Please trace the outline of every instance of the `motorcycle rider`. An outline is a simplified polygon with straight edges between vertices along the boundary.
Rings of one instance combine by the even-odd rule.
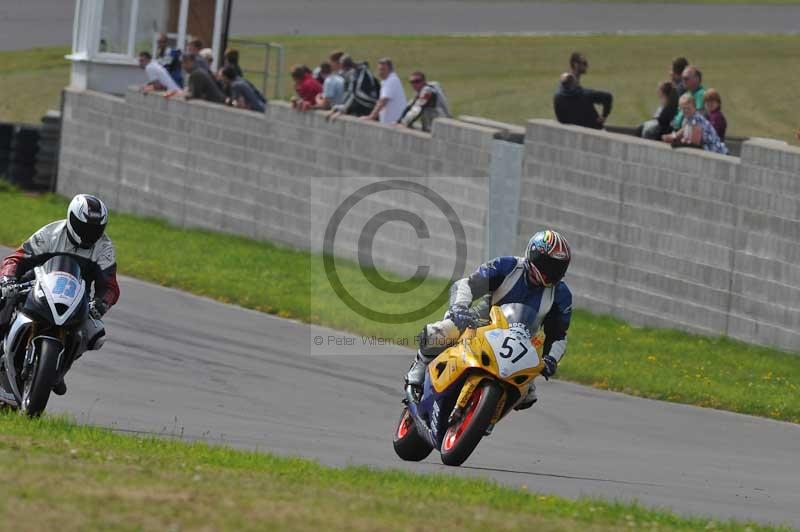
[[[406,377],[406,384],[421,390],[424,383],[425,372],[428,364],[443,351],[454,344],[467,328],[475,327],[480,317],[487,317],[490,306],[511,303],[523,303],[538,309],[539,322],[535,326],[543,326],[545,335],[543,354],[544,367],[541,373],[547,380],[556,373],[558,364],[565,354],[567,342],[566,334],[570,323],[572,307],[572,293],[562,280],[570,263],[571,251],[566,239],[556,231],[546,230],[535,233],[529,242],[524,257],[505,256],[496,258],[482,265],[470,276],[455,282],[451,288],[450,307],[441,321],[425,325],[419,337],[419,348],[416,359]],[[519,410],[529,408],[537,401],[535,384],[531,383],[526,395],[514,409]],[[485,296],[490,299],[490,304],[471,307],[474,301]]]
[[[94,294],[89,306],[89,318],[83,325],[84,338],[95,338],[92,349],[99,349],[102,345],[103,328],[100,320],[119,299],[120,292],[116,276],[116,261],[113,243],[105,234],[108,218],[108,211],[104,203],[94,195],[80,194],[73,198],[69,205],[66,219],[51,223],[38,230],[13,253],[4,259],[0,268],[0,288],[5,288],[7,293],[13,294],[13,287],[18,283],[18,279],[37,266],[41,265],[54,256],[67,254],[74,257],[81,262],[83,275],[88,284],[94,283]],[[0,309],[0,338],[4,334],[9,324],[12,312],[11,304]],[[63,379],[54,386],[54,393],[61,395],[67,392]],[[76,358],[83,353],[78,352]]]

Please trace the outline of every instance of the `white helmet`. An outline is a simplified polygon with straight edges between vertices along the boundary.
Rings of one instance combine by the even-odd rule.
[[[108,210],[104,203],[93,195],[79,194],[73,198],[69,205],[66,223],[69,237],[74,244],[85,249],[91,248],[103,235],[108,221]]]

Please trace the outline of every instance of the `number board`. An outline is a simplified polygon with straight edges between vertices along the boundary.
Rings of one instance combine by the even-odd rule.
[[[487,332],[485,336],[491,346],[498,364],[501,376],[506,377],[523,370],[537,367],[539,363],[539,357],[531,341],[530,336],[515,328],[510,329],[495,329]]]

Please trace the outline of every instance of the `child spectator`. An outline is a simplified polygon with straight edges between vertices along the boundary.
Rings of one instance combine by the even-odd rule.
[[[378,75],[382,82],[378,101],[370,114],[362,118],[370,120],[378,120],[382,123],[387,124],[396,124],[403,114],[406,107],[406,100],[403,88],[402,83],[394,70],[393,62],[388,58],[383,58],[378,61]]]
[[[675,144],[699,147],[706,151],[728,155],[728,150],[709,121],[696,109],[694,96],[686,92],[679,100],[679,107],[685,117],[682,127],[678,131],[663,136],[661,140]]]
[[[682,95],[686,89],[684,82],[683,84],[682,76],[683,72],[689,64],[689,60],[684,57],[678,57],[673,60],[670,74],[670,78],[678,96]]]
[[[574,77],[577,85],[580,85],[581,77],[583,74],[587,73],[589,64],[584,54],[576,51],[571,54],[570,61],[570,71]]]
[[[341,75],[334,71],[332,64],[326,61],[321,63],[319,67],[320,76],[323,80],[322,89],[322,93],[317,96],[315,105],[312,107],[315,109],[322,109],[326,110],[330,109],[334,106],[343,103],[345,94],[345,82]]]
[[[143,87],[144,92],[157,91],[178,91],[180,88],[168,72],[165,67],[153,59],[150,53],[146,51],[141,51],[138,58],[140,68],[145,70],[148,81]]]
[[[662,136],[672,131],[671,123],[678,111],[678,102],[679,96],[677,91],[674,86],[672,81],[665,81],[658,85],[658,96],[660,101],[660,105],[652,119],[647,121],[638,128],[637,132],[640,137],[652,140],[660,140]]]
[[[684,93],[692,96],[695,100],[695,109],[703,109],[703,100],[705,89],[702,84],[702,75],[696,67],[690,65],[685,68],[682,74],[682,80],[686,89]],[[679,110],[672,123],[672,128],[676,130],[681,128],[683,123],[683,113]]]
[[[417,120],[421,119],[421,129],[426,132],[430,132],[434,121],[438,118],[443,117],[449,118],[451,116],[446,97],[439,84],[435,81],[427,82],[425,74],[419,71],[415,71],[410,75],[409,82],[415,92],[415,96],[409,103],[398,121],[399,125],[411,128]]]
[[[293,108],[305,111],[315,105],[317,96],[322,92],[322,87],[317,80],[315,80],[309,68],[304,65],[295,65],[292,69],[291,76],[294,81],[297,95],[291,99]]]
[[[714,128],[721,139],[724,143],[727,126],[727,121],[721,110],[721,98],[717,90],[710,88],[705,91],[704,98],[704,106],[707,118]]]
[[[368,63],[356,63],[349,55],[343,55],[341,61],[346,90],[343,103],[333,107],[334,112],[329,117],[333,118],[338,114],[346,114],[356,116],[365,116],[370,114],[376,105],[380,92],[380,83],[370,71]]]
[[[231,64],[222,69],[222,79],[230,95],[230,104],[235,107],[260,112],[264,112],[266,102],[254,88],[245,80],[236,74],[236,70]]]
[[[596,129],[602,129],[605,122],[611,111],[614,97],[608,92],[585,89],[578,84],[576,79],[572,73],[566,72],[561,75],[559,88],[554,98],[554,109],[558,121],[563,124],[571,124]],[[602,105],[602,115],[598,115],[595,105]]]

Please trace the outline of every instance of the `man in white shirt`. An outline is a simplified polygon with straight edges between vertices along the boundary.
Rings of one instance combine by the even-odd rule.
[[[388,58],[383,58],[378,61],[378,76],[382,81],[379,99],[372,112],[365,119],[378,120],[382,123],[387,124],[395,124],[400,118],[405,110],[406,104],[406,99],[402,83],[394,70],[393,62]]]
[[[161,65],[158,61],[154,60],[149,52],[141,51],[138,58],[140,67],[144,69],[147,77],[148,81],[143,87],[143,91],[179,91],[180,88],[163,65]]]

